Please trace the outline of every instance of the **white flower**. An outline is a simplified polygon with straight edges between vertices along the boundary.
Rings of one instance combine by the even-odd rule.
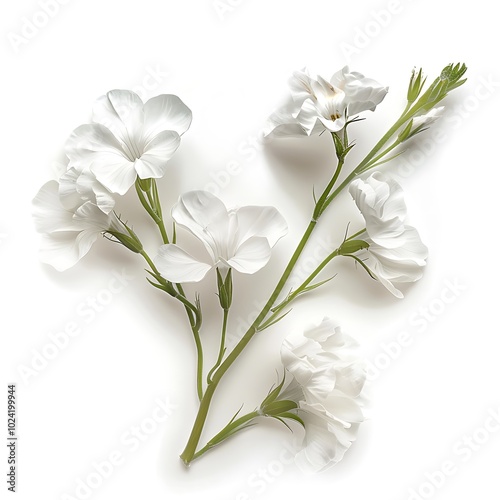
[[[356,255],[377,279],[392,293],[398,298],[402,298],[403,294],[392,283],[399,283],[414,282],[421,278],[428,254],[427,248],[421,241],[416,229],[405,224],[406,214],[406,207],[401,186],[395,181],[391,179],[385,179],[379,172],[375,172],[365,180],[357,179],[350,184],[349,191],[366,221],[366,232],[356,238],[368,242],[369,247],[360,251]]]
[[[320,76],[312,77],[306,70],[295,72],[289,82],[290,89],[293,101],[270,117],[270,123],[264,135],[282,136],[309,135],[318,134],[326,130],[337,132],[345,126],[347,118],[367,110],[374,111],[376,107],[384,98],[388,91],[388,87],[383,87],[377,82],[367,78],[356,72],[350,72],[347,66],[332,76],[329,82]]]
[[[39,191],[33,201],[33,215],[37,231],[42,234],[40,257],[43,262],[49,264],[59,271],[63,271],[75,265],[89,250],[99,235],[109,230],[125,232],[123,226],[114,213],[106,214],[95,204],[90,201],[75,200],[75,204],[71,207],[67,198],[65,207],[62,203],[59,194],[59,184],[55,181],[48,181]]]
[[[287,225],[284,219],[275,208],[250,206],[228,211],[222,201],[207,191],[191,191],[181,196],[178,202],[172,209],[172,216],[177,224],[187,229],[203,243],[210,257],[210,263],[197,260],[175,244],[162,245],[154,262],[163,277],[174,283],[193,282],[200,281],[212,267],[218,267],[223,269],[232,268],[240,272],[250,274],[255,273],[268,263],[271,253],[271,249],[287,231]]]
[[[359,425],[364,419],[361,405],[362,401],[361,394],[366,378],[365,369],[353,350],[358,346],[353,339],[343,334],[330,318],[324,318],[320,325],[308,328],[300,342],[284,341],[281,353],[282,361],[286,370],[293,378],[279,399],[293,400],[299,405],[298,414],[305,424],[305,435],[302,448],[295,457],[297,465],[305,472],[318,472],[339,462],[356,437]]]
[[[106,189],[114,193],[125,194],[138,178],[161,178],[165,173],[168,161],[176,151],[180,143],[180,136],[189,128],[192,117],[190,109],[175,95],[159,95],[149,100],[144,104],[136,93],[126,90],[112,90],[97,100],[93,110],[92,124],[83,125],[74,130],[66,145],[66,153],[73,165],[85,171],[89,169]]]
[[[98,181],[93,173],[89,169],[85,169],[80,166],[73,166],[70,164],[67,171],[59,178],[59,193],[61,204],[66,208],[71,209],[80,204],[82,204],[86,201],[90,201],[99,207],[103,212],[107,214],[111,212],[116,204],[112,194]]]

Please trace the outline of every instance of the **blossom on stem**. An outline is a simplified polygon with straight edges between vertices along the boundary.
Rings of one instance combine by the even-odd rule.
[[[365,242],[369,245],[352,255],[382,284],[394,295],[399,298],[403,297],[402,292],[395,287],[393,283],[401,283],[414,282],[421,278],[428,254],[428,249],[421,241],[416,229],[405,224],[407,211],[401,186],[394,180],[385,178],[381,173],[375,172],[365,180],[359,179],[354,180],[349,187],[349,191],[366,222],[366,231],[356,238]]]
[[[40,258],[42,262],[49,264],[59,271],[63,271],[75,265],[82,257],[86,255],[99,235],[108,232],[127,233],[123,224],[113,212],[106,214],[93,202],[84,200],[76,201],[73,205],[69,205],[69,197],[63,203],[60,197],[60,185],[55,181],[48,181],[39,191],[33,201],[33,215],[36,229],[42,236],[40,251]]]
[[[387,88],[357,72],[350,72],[347,66],[333,75],[329,81],[320,76],[312,77],[306,69],[294,73],[289,82],[292,101],[271,116],[264,135],[283,136],[312,135],[319,134],[325,131],[336,132],[342,129],[349,118],[368,110],[374,111],[376,107],[384,98],[388,91]]]
[[[366,379],[365,369],[355,352],[357,344],[352,338],[342,333],[339,327],[329,318],[324,318],[320,325],[308,327],[300,341],[285,340],[281,352],[282,361],[286,371],[292,378],[280,396],[280,400],[296,401],[298,408],[296,412],[304,424],[305,432],[302,449],[296,455],[295,460],[300,469],[307,473],[319,472],[339,462],[355,440],[359,425],[364,421],[361,393]]]
[[[196,282],[201,280],[211,268],[216,267],[224,271],[230,268],[242,273],[253,274],[266,265],[271,255],[271,249],[287,231],[286,221],[275,208],[251,206],[228,210],[220,199],[206,191],[192,191],[182,195],[172,209],[172,216],[175,222],[189,231],[204,244],[210,258],[208,262],[198,260],[175,244],[162,245],[154,262],[163,277],[173,283]]]
[[[103,212],[107,214],[111,212],[115,205],[115,200],[111,192],[104,187],[96,178],[94,174],[87,167],[87,169],[69,164],[67,170],[59,179],[59,193],[61,204],[69,209],[85,201],[89,201],[98,206]]]
[[[66,145],[66,153],[73,165],[86,172],[90,170],[101,184],[112,193],[125,194],[137,179],[160,178],[166,173],[167,163],[180,145],[180,136],[190,127],[192,116],[190,109],[175,95],[159,95],[143,103],[136,93],[126,90],[113,90],[98,99],[94,106],[92,119],[93,123],[82,125],[73,131]]]

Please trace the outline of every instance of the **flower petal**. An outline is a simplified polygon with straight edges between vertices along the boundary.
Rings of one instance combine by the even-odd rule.
[[[121,160],[117,158],[107,157],[109,158],[102,158],[91,164],[91,171],[102,184],[104,186],[113,193],[124,195],[134,183],[137,177],[137,173],[135,169],[135,164],[126,160]]]
[[[320,472],[329,466],[335,465],[342,459],[349,446],[346,447],[337,437],[336,433],[332,432],[332,428],[329,417],[324,409],[319,405],[310,405],[301,402],[300,406],[301,410],[300,415],[305,424],[306,432],[303,445],[303,449],[298,452],[295,458],[296,465],[304,472],[308,474],[316,473]]]
[[[293,100],[300,104],[307,98],[315,98],[313,87],[314,78],[311,76],[305,67],[302,71],[295,71],[289,79],[288,83]]]
[[[167,162],[174,154],[180,144],[180,137],[178,133],[174,131],[166,130],[161,132],[145,145],[144,152],[140,158],[135,161],[135,169],[140,179],[155,178],[161,178],[165,174],[167,167]]]
[[[208,264],[198,261],[178,246],[174,244],[169,244],[160,246],[159,252],[154,261],[154,263],[163,277],[174,283],[197,282],[201,280],[212,267]]]
[[[258,271],[268,263],[271,255],[271,248],[266,238],[260,237],[253,237],[248,239],[238,247],[233,257],[227,260],[227,264],[239,272],[247,274],[252,274]]]
[[[349,111],[349,116],[353,116],[363,111],[369,110],[374,111],[376,107],[385,97],[388,91],[388,87],[384,87],[379,83],[373,79],[367,78],[362,74],[358,72],[350,72],[348,66],[345,67],[333,75],[330,81],[333,85],[342,89],[345,93]]]
[[[123,143],[132,149],[136,148],[141,149],[142,134],[142,130],[144,119],[143,102],[137,94],[128,90],[112,90],[105,95],[98,98],[93,108],[93,121],[106,127]]]
[[[238,227],[238,242],[243,242],[254,236],[263,237],[267,239],[271,248],[275,245],[279,239],[286,235],[288,231],[288,227],[286,221],[276,208],[267,206],[247,206],[239,208],[235,212],[237,217]]]
[[[371,253],[375,254],[377,257],[392,261],[396,265],[405,262],[412,262],[416,265],[421,267],[426,265],[426,260],[428,256],[428,250],[421,240],[417,230],[410,226],[404,226],[404,231],[399,238],[399,247],[394,246],[388,247],[380,245],[371,245],[370,248]]]
[[[57,181],[50,181],[43,185],[33,200],[33,216],[36,229],[38,233],[50,233],[58,231],[71,231],[78,230],[78,227],[73,220],[73,213],[65,209],[61,204],[59,196],[59,186]]]
[[[206,191],[192,191],[184,194],[180,197],[178,202],[172,209],[172,216],[176,223],[186,228],[196,237],[201,240],[212,257],[215,264],[220,257],[225,257],[221,255],[227,247],[228,243],[229,224],[230,222],[227,210],[223,202],[218,198],[212,194]]]
[[[84,255],[86,255],[97,238],[98,233],[92,232],[63,231],[49,234],[45,234],[42,236],[39,255],[41,261],[50,265],[59,271],[64,271],[75,265]]]
[[[100,157],[104,155],[109,155],[112,157],[121,157],[122,160],[128,158],[120,143],[108,128],[100,124],[86,124],[80,126],[73,131],[66,143],[65,149],[67,155],[73,163],[87,167],[93,162],[96,157]]]
[[[136,175],[133,160],[136,158],[129,158],[116,138],[109,129],[99,124],[90,124],[81,126],[74,130],[66,145],[66,153],[72,162],[82,168],[89,168],[100,183],[113,193],[125,194],[135,181]]]
[[[59,195],[62,205],[67,209],[73,211],[87,201],[95,202],[103,212],[107,214],[111,212],[115,205],[115,201],[111,193],[98,181],[93,173],[87,168],[83,169],[82,167],[71,166],[59,179]]]
[[[163,131],[174,131],[181,135],[185,133],[189,128],[192,120],[192,112],[177,95],[163,94],[155,97],[147,101],[144,106],[144,138],[148,140]]]

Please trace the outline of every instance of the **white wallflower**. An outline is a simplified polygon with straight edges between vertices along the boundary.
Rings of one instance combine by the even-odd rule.
[[[96,178],[89,168],[84,169],[82,166],[74,166],[70,164],[67,170],[59,179],[59,193],[61,204],[69,209],[73,208],[77,205],[86,201],[90,201],[99,207],[103,212],[107,214],[111,212],[115,205],[115,200],[113,196]]]
[[[87,253],[100,234],[109,230],[120,232],[125,232],[123,226],[114,213],[106,214],[95,204],[90,201],[78,200],[71,207],[68,198],[63,206],[59,194],[59,184],[55,181],[48,181],[39,191],[33,201],[33,216],[37,231],[42,234],[40,253],[40,258],[42,262],[49,264],[59,271],[63,271],[73,266]]]
[[[406,213],[406,207],[401,186],[394,180],[385,178],[381,173],[375,172],[365,180],[357,179],[350,184],[349,191],[366,222],[366,232],[357,238],[368,243],[369,247],[356,253],[356,255],[377,279],[398,298],[402,298],[403,294],[395,287],[394,283],[414,282],[421,278],[428,254],[428,249],[421,241],[418,233],[415,228],[405,225]]]
[[[384,98],[387,93],[387,88],[357,72],[350,72],[347,66],[332,76],[329,82],[320,76],[313,77],[306,70],[295,72],[289,82],[293,102],[279,110],[270,117],[269,125],[266,131],[266,135],[281,136],[308,135],[318,134],[326,130],[333,132],[341,130],[345,125],[347,117],[352,117],[364,111],[369,110],[373,111]]]
[[[223,202],[209,192],[203,191],[191,191],[181,196],[178,202],[172,209],[172,216],[177,224],[187,229],[203,243],[210,257],[210,262],[199,261],[175,244],[162,245],[154,262],[163,277],[174,283],[193,282],[200,281],[212,267],[232,268],[239,272],[251,274],[256,272],[266,265],[271,255],[271,249],[287,231],[287,223],[275,208],[250,206],[228,211]]]
[[[159,95],[143,103],[136,93],[126,90],[112,90],[97,100],[93,110],[92,124],[83,125],[74,130],[66,145],[66,153],[73,165],[90,170],[104,187],[114,193],[125,194],[138,177],[142,179],[151,178],[161,178],[165,173],[168,161],[176,151],[180,143],[180,137],[190,126],[192,114],[189,108],[175,95]]]
[[[281,353],[282,361],[286,370],[293,378],[280,397],[281,400],[294,400],[299,406],[297,413],[305,424],[305,435],[302,448],[296,456],[296,463],[305,473],[318,472],[339,462],[356,437],[359,424],[364,421],[361,394],[366,378],[365,370],[355,352],[357,344],[353,339],[343,334],[330,318],[324,318],[320,325],[308,328],[304,334],[304,338],[297,342],[285,339]]]

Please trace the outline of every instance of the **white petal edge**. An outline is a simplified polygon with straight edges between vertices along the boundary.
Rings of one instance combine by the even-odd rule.
[[[212,266],[206,263],[198,261],[178,246],[174,244],[162,245],[159,249],[158,254],[153,261],[160,273],[164,278],[174,283],[200,282],[212,267]]]

